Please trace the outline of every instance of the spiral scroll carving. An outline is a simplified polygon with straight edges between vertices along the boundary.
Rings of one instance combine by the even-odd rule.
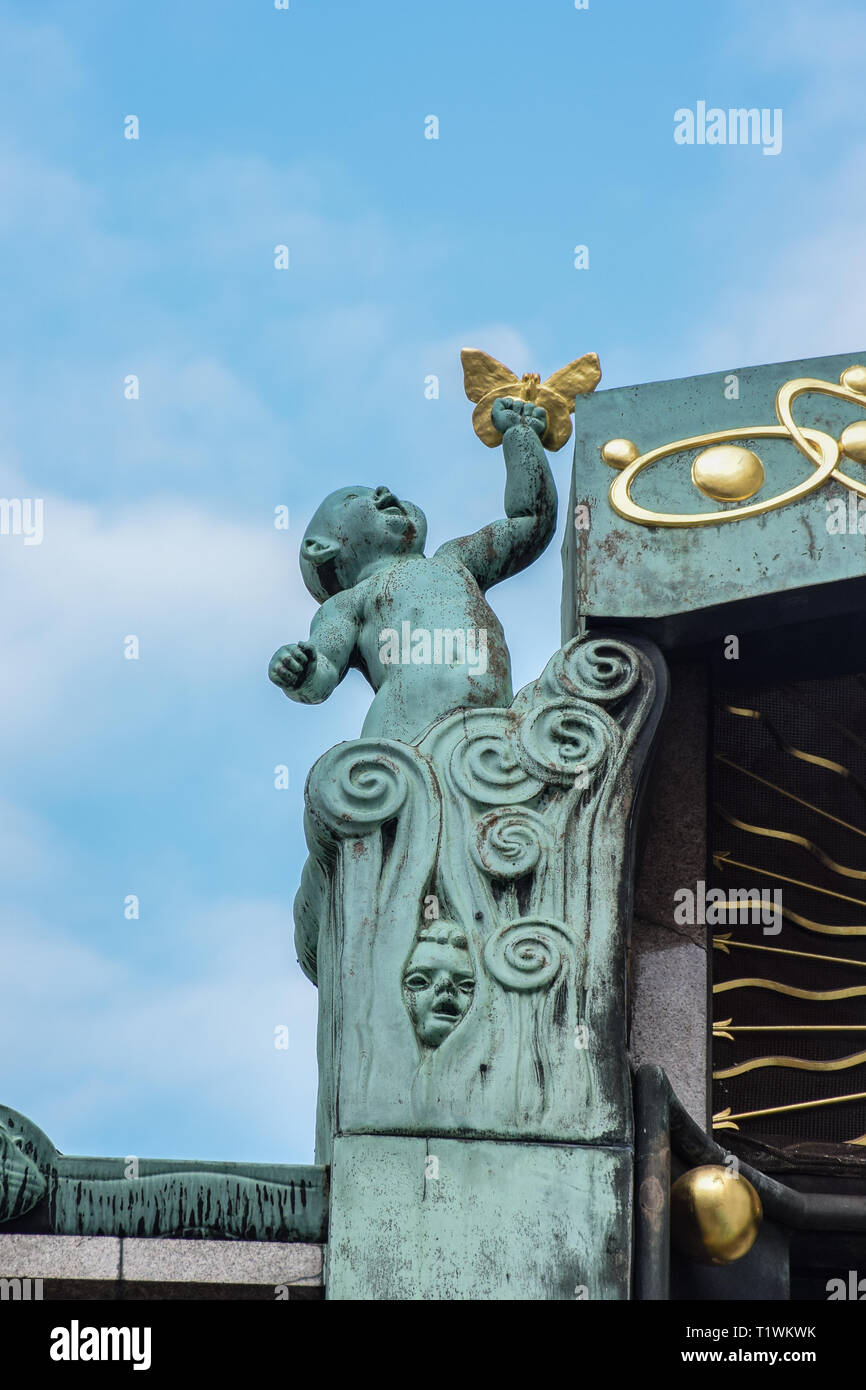
[[[487,940],[484,951],[484,962],[489,973],[506,991],[531,992],[549,989],[562,971],[564,964],[573,959],[574,951],[568,927],[550,920],[528,918],[505,924]]]
[[[575,639],[553,657],[545,671],[545,685],[553,694],[560,694],[564,691],[573,697],[587,698],[602,703],[619,700],[631,691],[637,683],[640,674],[636,651],[625,644],[614,639],[599,639],[592,641]]]
[[[550,832],[542,816],[526,808],[506,806],[478,818],[474,826],[470,842],[471,853],[476,864],[491,877],[502,880],[512,880],[530,872],[536,867],[543,853],[548,853],[552,845]]]
[[[307,791],[307,800],[317,818],[323,821],[337,837],[348,838],[369,833],[398,814],[409,794],[410,778],[425,777],[427,770],[425,760],[408,746],[392,742],[359,740],[338,745],[330,750],[315,765],[310,775]]]
[[[473,736],[471,731],[455,748],[451,760],[451,772],[456,786],[467,796],[482,803],[500,806],[504,802],[515,803],[529,800],[541,790],[543,781],[531,776],[522,765],[510,740],[502,733],[489,732]]]
[[[547,780],[572,783],[578,775],[590,775],[606,760],[614,746],[617,735],[616,726],[600,711],[562,699],[530,710],[521,725],[520,742],[523,763],[527,770]]]

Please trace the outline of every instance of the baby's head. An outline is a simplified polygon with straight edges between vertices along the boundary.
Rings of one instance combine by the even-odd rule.
[[[307,590],[321,603],[334,594],[353,587],[367,566],[380,559],[393,556],[423,553],[427,524],[423,512],[412,503],[399,500],[385,485],[374,488],[359,485],[339,489],[328,496],[320,505],[308,526],[301,545],[300,567]]]

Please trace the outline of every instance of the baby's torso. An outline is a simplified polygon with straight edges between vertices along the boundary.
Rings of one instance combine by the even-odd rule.
[[[461,565],[414,556],[363,582],[359,587],[361,636],[358,645],[371,682],[377,694],[364,725],[364,736],[376,735],[406,740],[416,735],[438,716],[458,707],[507,706],[512,700],[510,660],[502,628],[471,573]]]

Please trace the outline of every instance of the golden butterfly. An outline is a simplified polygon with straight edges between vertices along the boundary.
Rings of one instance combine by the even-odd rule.
[[[547,426],[541,442],[548,450],[557,451],[565,444],[571,433],[571,416],[577,395],[591,393],[601,379],[599,360],[595,353],[588,353],[555,372],[542,383],[538,373],[525,373],[520,379],[499,361],[480,350],[467,348],[461,351],[465,392],[470,401],[477,402],[472,418],[475,432],[488,447],[497,447],[503,438],[492,422],[491,409],[495,399],[508,396],[541,405],[547,411]]]

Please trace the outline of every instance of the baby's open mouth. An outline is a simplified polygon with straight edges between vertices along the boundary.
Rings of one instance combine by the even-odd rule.
[[[397,498],[393,493],[387,492],[376,498],[374,504],[379,511],[395,510],[402,514],[405,514],[404,509]]]

